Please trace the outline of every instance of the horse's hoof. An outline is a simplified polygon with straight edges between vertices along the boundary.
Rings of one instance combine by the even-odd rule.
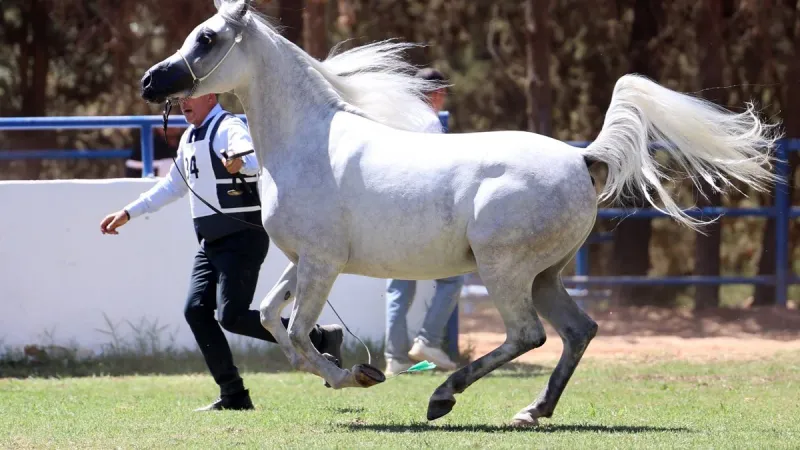
[[[429,400],[429,404],[427,412],[427,420],[432,421],[437,419],[449,413],[453,408],[456,402],[456,398],[452,397],[446,398],[432,398]]]
[[[368,364],[360,364],[353,366],[352,371],[354,377],[359,386],[364,387],[370,387],[383,382],[386,380],[385,374],[380,370]]]
[[[534,417],[529,413],[517,413],[512,420],[511,425],[515,427],[535,427],[539,425],[538,419]]]

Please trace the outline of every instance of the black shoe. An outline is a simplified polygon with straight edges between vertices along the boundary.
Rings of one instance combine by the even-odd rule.
[[[194,411],[207,411],[230,410],[250,410],[255,409],[250,398],[248,389],[243,391],[235,394],[227,395],[222,395],[214,402],[207,406],[196,409]]]
[[[339,325],[327,325],[319,327],[323,334],[322,342],[318,351],[334,363],[337,367],[341,369],[343,364],[341,350],[341,346],[343,342],[343,328]],[[329,388],[331,387],[328,382],[323,380],[324,382],[324,386]]]
[[[319,327],[323,334],[322,341],[319,350],[321,354],[329,353],[334,359],[334,363],[340,368],[342,368],[343,362],[342,357],[341,346],[343,342],[343,328],[339,325],[327,325]]]

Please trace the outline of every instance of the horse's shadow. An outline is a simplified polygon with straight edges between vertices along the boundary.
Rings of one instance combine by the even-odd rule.
[[[689,433],[694,431],[684,427],[629,426],[621,425],[607,425],[585,424],[541,425],[537,427],[516,427],[509,425],[444,425],[440,426],[430,425],[424,422],[418,422],[410,424],[380,424],[354,423],[342,425],[352,431],[372,431],[392,433],[421,432],[439,431],[452,432],[473,432],[494,433],[517,432],[550,433],[582,432],[595,433],[624,434],[658,433],[663,432],[680,432]]]

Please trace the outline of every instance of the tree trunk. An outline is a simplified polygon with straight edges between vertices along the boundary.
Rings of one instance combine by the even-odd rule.
[[[552,100],[549,70],[550,50],[550,41],[549,14],[550,0],[528,0],[525,5],[525,29],[527,37],[526,54],[527,72],[526,88],[528,131],[550,136],[552,132],[551,125],[551,110]]]
[[[281,23],[284,28],[283,36],[293,43],[303,46],[303,23],[304,19],[303,14],[303,0],[281,0],[279,11]]]
[[[49,32],[49,16],[40,12],[46,8],[40,0],[31,0],[27,9],[23,14],[25,37],[30,36],[30,40],[26,39],[21,43],[22,51],[19,58],[20,82],[20,89],[22,93],[21,115],[37,117],[46,115],[48,74],[50,69]],[[36,149],[50,147],[55,141],[53,133],[43,133],[39,131],[21,131],[15,145],[24,149]],[[39,179],[42,168],[42,160],[25,161],[24,168],[24,179]]]
[[[46,108],[47,76],[49,71],[50,55],[48,49],[48,16],[40,13],[44,8],[39,0],[31,0],[25,19],[29,28],[31,39],[23,44],[27,51],[23,52],[25,60],[24,65],[20,64],[24,95],[22,105],[22,116],[44,116]]]
[[[800,105],[797,100],[800,96],[800,86],[797,82],[800,78],[800,59],[796,53],[789,61],[788,73],[786,79],[792,81],[786,83],[783,97],[781,101],[781,106],[784,113],[784,121],[786,137],[800,137]],[[762,241],[762,250],[758,270],[759,275],[772,275],[776,273],[775,258],[775,220],[769,219],[765,226]],[[755,288],[753,304],[759,306],[775,304],[776,292],[774,286],[766,285],[760,285]],[[800,51],[800,2],[797,2],[795,9],[794,21],[791,34],[793,41],[795,52]],[[787,182],[790,187],[794,185],[794,175],[800,163],[797,152],[792,152],[789,157],[790,169],[790,174]],[[788,192],[792,203],[794,190],[790,188]],[[785,245],[789,245],[788,241]]]
[[[326,18],[327,0],[306,0],[306,6],[303,12],[303,24],[304,50],[312,56],[318,59],[323,59],[327,56],[328,51]]]
[[[722,0],[709,0],[700,6],[701,10],[697,31],[702,56],[699,73],[702,88],[720,87],[723,85],[724,47],[722,40],[722,23],[723,19]],[[721,221],[717,221],[704,229],[705,235],[698,233],[696,237],[695,254],[695,275],[716,276],[720,275]],[[695,287],[695,309],[707,309],[719,306],[719,285],[706,285],[702,284]],[[701,196],[698,200],[698,207],[717,206],[721,204],[721,195],[717,192],[712,191],[710,185],[702,179],[701,186],[703,191],[707,193],[707,198]],[[709,100],[724,105],[724,100],[720,89],[712,89],[704,92],[704,96]]]
[[[631,218],[621,221],[615,228],[612,255],[612,266],[618,275],[646,275],[650,266],[649,243],[652,232],[650,219]],[[650,56],[651,52],[647,47],[649,42],[658,35],[659,27],[658,18],[661,12],[661,1],[636,0],[634,7],[634,21],[632,26],[629,50],[631,57],[630,72],[637,73],[657,80],[655,65]],[[612,303],[619,305],[652,304],[652,290],[646,286],[630,285],[617,285],[612,290]],[[623,206],[632,207],[643,207],[647,203],[640,194],[633,203]]]

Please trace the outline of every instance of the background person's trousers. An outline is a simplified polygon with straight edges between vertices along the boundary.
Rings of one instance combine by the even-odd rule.
[[[412,362],[408,355],[411,347],[409,340],[407,322],[406,317],[416,293],[417,280],[406,280],[388,279],[387,284],[386,302],[387,301],[386,319],[385,358],[405,363]],[[435,292],[430,304],[426,310],[423,323],[417,335],[428,346],[441,348],[446,334],[447,323],[459,301],[461,288],[464,283],[464,275],[459,275],[435,280]]]
[[[269,239],[266,233],[253,230],[243,230],[211,242],[204,242],[195,257],[190,286],[184,312],[186,320],[190,327],[212,375],[224,395],[236,393],[244,389],[243,382],[235,365],[228,342],[222,328],[230,332],[274,343],[275,339],[261,324],[259,311],[250,309],[257,284],[260,269],[268,251]],[[319,349],[322,339],[321,331],[316,325],[309,335],[315,347]],[[282,318],[284,328],[288,323],[289,318]]]

